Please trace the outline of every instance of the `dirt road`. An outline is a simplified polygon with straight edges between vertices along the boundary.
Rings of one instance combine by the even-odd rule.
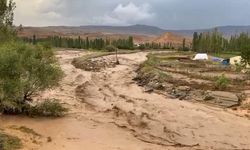
[[[98,73],[90,72],[86,72],[75,68],[71,64],[72,59],[87,54],[85,53],[70,51],[58,52],[58,56],[61,65],[65,73],[65,77],[58,88],[42,93],[39,98],[55,98],[59,99],[69,107],[71,111],[66,117],[58,119],[33,119],[21,117],[6,117],[0,116],[0,128],[4,128],[6,132],[20,137],[24,142],[24,149],[55,150],[79,150],[83,149],[90,150],[155,150],[178,149],[250,149],[250,121],[245,118],[238,117],[221,109],[210,107],[205,105],[176,100],[154,93],[151,94],[147,93],[132,80],[135,75],[135,71],[138,65],[146,59],[146,53],[140,53],[119,55],[121,64],[113,68],[106,69]],[[11,128],[12,125],[20,126],[24,126],[32,129],[41,135],[41,137],[35,137]],[[115,56],[106,56],[111,61]]]

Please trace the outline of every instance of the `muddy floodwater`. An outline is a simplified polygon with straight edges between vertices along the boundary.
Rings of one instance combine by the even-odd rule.
[[[143,52],[119,55],[120,64],[113,68],[106,68],[99,72],[89,72],[77,69],[71,64],[73,59],[87,54],[87,52],[67,51],[59,51],[57,54],[61,67],[65,73],[65,77],[57,88],[42,93],[35,99],[54,98],[61,100],[70,110],[66,117],[57,119],[49,118],[33,118],[9,116],[0,116],[0,128],[4,130],[7,134],[18,136],[23,142],[23,150],[80,150],[84,149],[89,150],[145,150],[188,149],[250,149],[250,123],[249,119],[238,116],[223,109],[208,106],[203,104],[181,101],[156,93],[147,93],[132,80],[136,75],[135,71],[140,63],[146,60],[147,53]],[[22,132],[12,127],[15,126],[19,127],[23,126],[32,129],[37,135]],[[115,56],[105,56],[106,60],[115,60]]]

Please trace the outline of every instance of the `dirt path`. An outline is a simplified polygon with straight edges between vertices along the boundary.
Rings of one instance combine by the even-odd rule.
[[[6,132],[17,135],[23,139],[25,144],[23,149],[60,150],[78,150],[82,149],[97,150],[155,150],[178,149],[250,149],[250,121],[244,118],[238,117],[223,110],[206,106],[201,104],[197,104],[171,99],[155,93],[150,94],[146,93],[132,80],[135,75],[135,70],[138,64],[146,60],[146,53],[141,53],[120,55],[120,59],[121,65],[114,68],[110,68],[98,73],[87,72],[74,68],[71,64],[72,59],[87,54],[85,53],[65,51],[58,53],[60,63],[66,75],[59,88],[50,91],[46,91],[40,98],[56,98],[62,100],[71,110],[68,116],[60,119],[32,119],[20,117],[0,117],[0,128],[4,128]],[[30,128],[43,136],[31,139],[29,135],[25,134],[11,128],[12,125],[23,126]],[[111,60],[115,56],[108,56]],[[50,136],[52,141],[48,140]]]

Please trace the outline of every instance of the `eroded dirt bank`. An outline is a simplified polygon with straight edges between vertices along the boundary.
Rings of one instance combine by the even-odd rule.
[[[66,76],[59,87],[53,90],[44,92],[39,98],[55,98],[59,99],[68,106],[71,110],[67,117],[59,119],[32,119],[20,117],[0,117],[0,128],[4,128],[7,133],[18,135],[23,140],[25,149],[59,150],[63,149],[67,150],[71,149],[112,150],[141,150],[190,149],[250,149],[250,121],[245,118],[240,118],[221,109],[217,108],[209,107],[205,105],[170,99],[163,95],[145,93],[143,88],[139,87],[132,79],[136,76],[135,71],[139,64],[145,60],[147,53],[140,53],[120,55],[120,61],[121,65],[98,72],[86,72],[75,68],[71,64],[72,59],[86,54],[86,53],[68,51],[58,52],[58,57]],[[32,140],[28,134],[12,129],[13,125],[20,126],[24,126],[32,129],[42,135]],[[111,61],[115,56],[106,56]]]

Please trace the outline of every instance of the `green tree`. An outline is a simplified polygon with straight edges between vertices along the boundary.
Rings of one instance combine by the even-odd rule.
[[[16,43],[7,43],[0,47],[0,102],[0,111],[7,113],[24,113],[27,102],[32,100],[32,96],[38,92],[56,86],[62,77],[63,73],[59,66],[57,65],[54,53],[50,47],[45,45],[45,46],[38,45],[36,46],[24,45],[26,44]]]
[[[8,0],[0,0],[0,42],[8,41],[10,39],[14,37],[15,37],[15,32],[13,28],[14,10],[16,8],[15,4],[12,0],[6,1]]]
[[[134,37],[130,36],[129,35],[128,44],[129,49],[134,49],[134,45],[133,38]]]
[[[86,49],[89,49],[90,47],[89,38],[87,36],[86,41]]]
[[[186,39],[185,38],[183,39],[182,50],[184,51],[186,48]]]
[[[194,32],[193,37],[192,47],[193,51],[198,51],[198,46],[199,42],[198,44],[199,40],[198,33],[196,32]]]

